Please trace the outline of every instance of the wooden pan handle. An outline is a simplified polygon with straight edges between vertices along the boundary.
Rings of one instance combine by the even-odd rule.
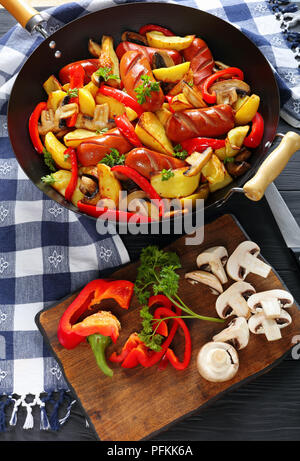
[[[20,23],[22,27],[26,28],[28,23],[34,16],[39,15],[39,12],[27,4],[26,0],[0,0],[0,4]]]
[[[296,151],[300,149],[300,136],[294,132],[288,132],[282,139],[278,146],[266,159],[262,164],[253,178],[246,183],[243,188],[245,194],[251,201],[259,201],[264,195],[266,189],[279,175],[285,167],[290,159]]]

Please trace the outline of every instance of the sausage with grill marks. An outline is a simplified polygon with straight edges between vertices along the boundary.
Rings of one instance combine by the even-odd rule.
[[[195,85],[199,86],[204,79],[211,75],[213,70],[214,64],[214,60],[212,54],[207,45],[203,40],[199,38],[195,38],[190,46],[182,52],[186,61],[190,61],[190,69],[193,74],[193,80]]]
[[[215,138],[225,134],[234,127],[234,112],[231,105],[221,104],[210,107],[201,109],[194,109],[177,112],[170,116],[165,125],[166,133],[169,139],[174,142],[179,143],[187,139],[201,136]]]

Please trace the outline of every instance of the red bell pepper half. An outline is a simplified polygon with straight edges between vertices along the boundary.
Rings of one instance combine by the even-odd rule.
[[[112,371],[108,366],[105,360],[105,348],[109,345],[111,341],[116,342],[119,335],[120,324],[118,320],[114,315],[107,311],[99,311],[87,316],[85,315],[91,311],[95,305],[99,305],[103,299],[114,299],[123,309],[128,309],[133,293],[134,285],[131,281],[121,280],[112,281],[101,279],[97,279],[87,284],[66,310],[62,316],[59,322],[57,334],[60,344],[67,349],[72,349],[86,339],[87,339],[95,355],[97,363],[101,370],[107,375],[112,376]]]
[[[181,146],[182,150],[186,150],[187,151],[189,155],[196,151],[198,152],[202,152],[207,149],[206,148],[210,147],[214,150],[219,149],[223,147],[225,147],[225,140],[215,139],[211,138],[197,137],[195,138],[191,138],[186,140],[181,143]]]
[[[223,77],[229,78],[228,76],[234,77],[239,79],[242,80],[244,79],[244,75],[242,71],[238,68],[234,67],[228,67],[228,68],[218,71],[207,77],[201,85],[201,89],[204,101],[208,103],[209,104],[215,104],[216,102],[216,96],[215,92],[211,93],[210,94],[209,89],[216,80]]]
[[[170,30],[164,27],[157,25],[152,24],[148,24],[143,26],[139,29],[139,34],[144,35],[146,35],[147,32],[155,31],[163,33],[166,36],[174,36],[175,34]]]
[[[243,144],[247,147],[251,148],[255,148],[258,147],[261,142],[263,136],[264,130],[264,120],[262,116],[257,112],[253,119],[252,120],[252,128],[250,133],[244,140]]]
[[[133,146],[138,147],[142,147],[142,144],[140,140],[136,134],[134,128],[132,124],[129,120],[126,114],[122,114],[122,115],[114,117],[114,118],[116,125],[124,136]]]
[[[43,110],[47,110],[47,103],[45,102],[40,102],[36,107],[32,113],[29,119],[29,132],[32,143],[35,149],[39,154],[43,154],[44,147],[41,141],[38,129],[38,124],[41,114]]]
[[[64,155],[69,155],[70,157],[71,163],[71,167],[72,175],[69,183],[67,187],[65,192],[65,196],[66,200],[71,201],[72,197],[77,185],[78,179],[78,165],[76,152],[74,148],[67,148]]]

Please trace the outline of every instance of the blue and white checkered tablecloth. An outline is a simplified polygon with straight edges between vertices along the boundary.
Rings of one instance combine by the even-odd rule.
[[[118,266],[128,261],[128,255],[118,235],[102,236],[97,234],[94,222],[68,211],[49,199],[30,182],[17,163],[8,138],[6,115],[9,95],[17,74],[23,63],[43,39],[37,34],[30,35],[18,25],[0,39],[0,343],[0,431],[5,429],[7,424],[16,425],[20,406],[27,408],[27,416],[21,423],[25,430],[39,424],[41,429],[58,429],[67,419],[72,403],[61,370],[45,344],[34,322],[35,313],[79,288],[108,269]],[[281,115],[291,126],[300,127],[300,81],[297,58],[299,54],[299,39],[292,35],[293,43],[287,40],[291,35],[282,33],[280,18],[288,7],[278,0],[268,1],[246,0],[183,0],[174,3],[203,9],[237,26],[256,43],[272,65],[278,81],[281,95]],[[47,29],[51,33],[70,21],[88,13],[117,4],[125,3],[121,1],[83,0],[47,10],[42,13],[47,21]],[[62,399],[70,399],[67,413],[58,417],[58,409]],[[41,421],[33,421],[32,408],[35,404],[41,407]],[[52,402],[52,414],[47,413],[47,401]],[[58,391],[58,400],[52,400]],[[289,5],[290,10],[294,11],[294,6]]]

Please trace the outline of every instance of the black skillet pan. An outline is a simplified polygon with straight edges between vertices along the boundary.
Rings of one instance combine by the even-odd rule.
[[[260,146],[253,152],[251,168],[246,175],[237,179],[227,187],[210,195],[205,205],[205,209],[212,209],[223,204],[233,192],[244,192],[252,201],[261,199],[267,186],[277,177],[295,151],[300,148],[300,137],[295,133],[288,133],[277,148],[269,155],[269,149],[276,136],[280,105],[278,89],[271,67],[259,49],[242,33],[230,24],[212,15],[197,9],[166,3],[149,3],[133,3],[116,6],[91,13],[68,24],[43,41],[28,59],[20,71],[12,90],[8,110],[8,124],[10,139],[18,162],[31,181],[49,197],[68,209],[78,212],[78,210],[51,187],[42,183],[40,178],[50,172],[32,146],[28,132],[28,118],[38,102],[45,100],[45,94],[41,84],[52,74],[58,74],[59,69],[71,62],[89,58],[88,47],[89,37],[99,41],[103,34],[114,36],[115,46],[120,42],[122,31],[129,30],[137,31],[141,25],[149,23],[160,24],[173,30],[178,35],[195,34],[206,41],[215,59],[242,69],[252,92],[260,96],[261,102],[259,110],[265,120],[265,132]],[[30,30],[35,29],[47,36],[41,22],[41,17],[38,12],[28,7],[24,0],[0,0],[0,3],[10,11],[23,26]],[[54,39],[57,49],[61,51],[61,57],[56,59],[54,51],[49,45]]]

